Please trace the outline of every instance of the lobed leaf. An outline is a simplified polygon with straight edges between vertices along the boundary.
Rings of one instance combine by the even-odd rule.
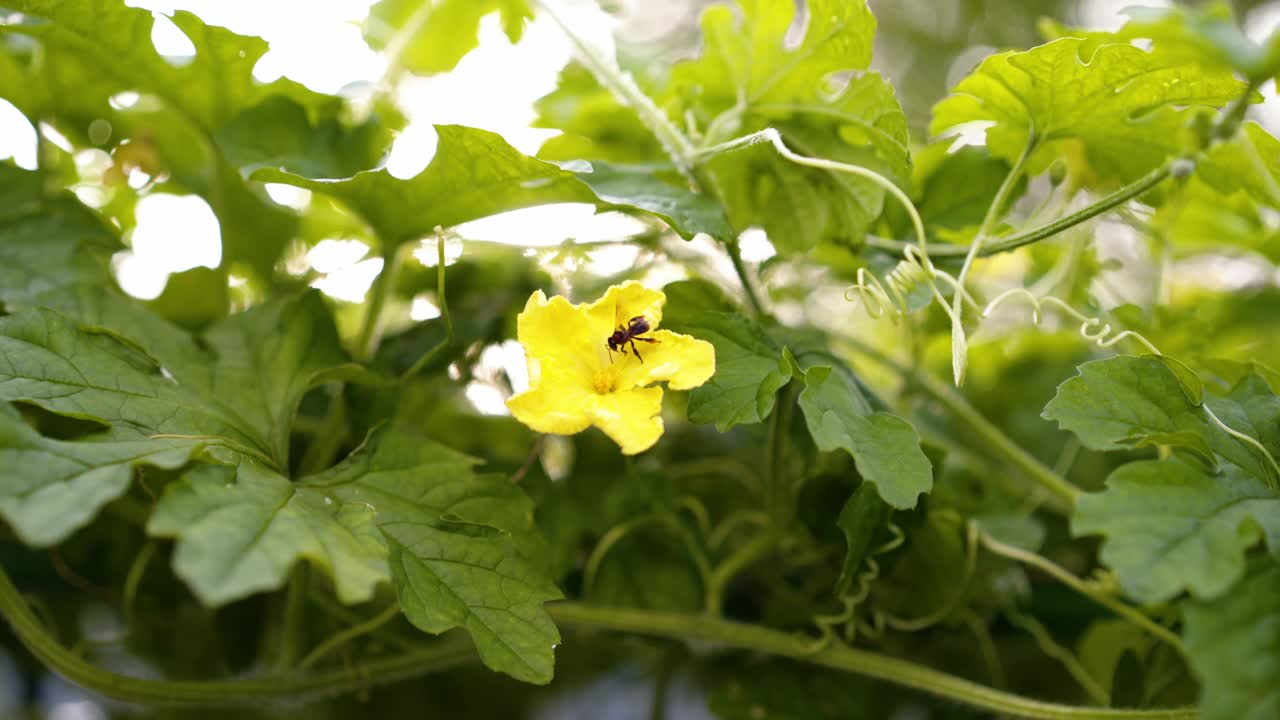
[[[252,174],[253,179],[288,184],[332,195],[361,216],[386,244],[396,245],[426,236],[437,227],[446,227],[511,210],[550,203],[587,202],[603,208],[658,216],[688,239],[698,232],[724,233],[723,220],[707,200],[654,175],[641,176],[637,170],[603,166],[598,172],[576,175],[555,165],[523,155],[495,133],[456,125],[439,125],[437,151],[430,164],[417,176],[401,181],[384,169],[365,171],[343,179],[313,179],[273,168],[263,168]]]
[[[1209,420],[1204,408],[1192,402],[1185,389],[1186,380],[1178,377],[1166,362],[1154,356],[1118,356],[1086,363],[1079,367],[1079,374],[1062,384],[1042,415],[1045,419],[1056,420],[1063,429],[1075,433],[1085,447],[1095,450],[1117,450],[1152,444],[1165,444],[1189,450],[1212,466],[1217,454],[1259,478],[1268,477],[1271,472],[1266,461],[1252,448],[1231,436]],[[1231,400],[1206,396],[1205,404],[1229,426],[1240,425]]]
[[[1092,184],[1130,181],[1144,175],[1180,151],[1180,131],[1195,106],[1220,107],[1240,96],[1246,87],[1228,71],[1204,67],[1181,56],[1145,51],[1126,43],[1102,43],[1095,40],[1068,36],[1029,50],[992,55],[953,88],[951,95],[936,105],[930,131],[938,135],[968,122],[988,122],[986,145],[993,155],[1014,162],[1029,146],[1031,171],[1043,171],[1056,157],[1068,158],[1080,179]]]
[[[704,49],[700,58],[675,65],[667,92],[671,106],[687,108],[709,125],[716,123],[730,129],[707,140],[718,143],[772,126],[779,131],[789,147],[800,153],[868,167],[892,178],[906,179],[908,164],[906,121],[891,86],[877,73],[868,71],[876,23],[864,1],[820,0],[808,3],[804,36],[797,44],[786,41],[796,16],[796,6],[788,0],[742,0],[736,14],[730,5],[714,5],[702,15]],[[713,158],[709,163],[717,190],[736,230],[762,225],[775,245],[786,251],[802,251],[825,241],[862,234],[883,209],[884,190],[864,178],[797,166],[777,156],[769,147]]]
[[[364,446],[332,470],[302,480],[299,493],[321,491],[344,507],[371,509],[377,529],[386,539],[392,576],[405,616],[419,628],[436,634],[460,626],[471,635],[485,664],[524,681],[546,683],[552,678],[553,650],[560,638],[543,604],[562,597],[542,563],[545,552],[534,527],[532,502],[503,476],[476,477],[471,470],[476,461],[438,444],[400,431],[384,430],[373,433]]]
[[[1106,536],[1099,557],[1116,572],[1127,594],[1144,603],[1166,602],[1186,589],[1198,598],[1213,599],[1227,592],[1245,573],[1245,552],[1264,536],[1273,554],[1280,556],[1280,494],[1232,467],[1216,477],[1179,460],[1139,461],[1122,466],[1109,476],[1105,492],[1085,495],[1078,500],[1071,524],[1075,535],[1098,534]]]

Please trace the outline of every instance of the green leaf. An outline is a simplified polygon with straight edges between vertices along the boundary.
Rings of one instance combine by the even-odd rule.
[[[109,271],[110,255],[124,248],[112,228],[65,190],[46,196],[43,178],[37,173],[18,168],[6,162],[0,162],[0,301],[10,313],[22,308],[45,304],[71,287],[80,284],[107,285],[112,283]]]
[[[202,329],[212,322],[225,317],[230,309],[230,292],[227,274],[222,271],[205,267],[198,267],[185,271],[171,274],[161,295],[149,303],[149,307],[164,318],[182,327],[194,330]]]
[[[335,503],[323,493],[301,489],[277,471],[235,452],[219,456],[228,465],[199,465],[167,487],[146,528],[151,536],[177,538],[172,567],[206,606],[216,607],[258,592],[282,588],[296,562],[306,558],[332,576],[338,597],[344,604],[370,601],[377,584],[388,579],[386,546],[372,523],[373,511],[366,506]]]
[[[22,541],[29,546],[44,547],[63,541],[76,530],[88,524],[103,506],[125,494],[131,484],[135,467],[145,465],[171,469],[182,466],[197,448],[197,443],[181,439],[152,440],[114,437],[107,432],[76,441],[66,441],[43,437],[25,422],[12,405],[0,404],[0,514]]]
[[[381,0],[370,7],[370,14],[363,27],[364,39],[374,50],[386,50],[392,63],[397,63],[413,73],[427,75],[451,71],[463,57],[477,46],[480,20],[494,11],[500,13],[504,32],[513,44],[522,37],[525,21],[533,18],[533,10],[527,0]]]
[[[1216,598],[1229,590],[1245,572],[1245,551],[1264,536],[1273,553],[1280,556],[1280,494],[1232,467],[1216,477],[1178,460],[1139,461],[1122,466],[1109,476],[1105,492],[1085,495],[1078,500],[1071,526],[1075,535],[1100,534],[1107,536],[1101,551],[1101,560],[1115,571],[1128,594],[1144,603],[1165,602],[1187,589],[1198,598]]]
[[[51,412],[99,422],[137,439],[160,435],[181,435],[229,445],[244,453],[261,456],[281,468],[287,464],[288,434],[299,400],[308,389],[328,380],[358,374],[347,365],[333,323],[317,292],[312,291],[297,299],[263,304],[212,326],[202,339],[209,349],[204,352],[189,344],[175,349],[156,342],[155,352],[104,328],[82,325],[55,311],[41,310],[0,318],[0,401],[33,403]]]
[[[390,146],[393,134],[379,114],[373,114],[363,123],[352,126],[341,119],[342,105],[336,98],[319,113],[288,96],[275,95],[236,115],[216,131],[214,137],[227,161],[246,175],[261,167],[273,167],[310,177],[332,178],[349,176],[378,164]]]
[[[776,392],[791,379],[792,370],[782,359],[782,350],[757,323],[739,313],[699,312],[674,323],[667,322],[673,329],[712,343],[716,354],[716,373],[707,383],[689,392],[688,415],[692,422],[704,424],[713,423],[721,433],[738,424],[759,423],[772,412]]]
[[[0,452],[26,458],[19,473],[0,475],[0,492],[6,513],[24,513],[13,521],[24,539],[39,545],[57,542],[89,522],[102,506],[125,492],[136,464],[177,468],[203,448],[224,448],[285,468],[290,425],[302,394],[317,383],[341,374],[350,374],[326,308],[314,291],[296,300],[264,304],[214,325],[204,337],[205,351],[188,336],[141,310],[94,289],[97,300],[81,302],[79,290],[60,299],[80,320],[46,308],[0,317],[0,401],[33,405],[49,412],[102,425],[103,431],[70,441],[44,437],[9,416]],[[131,326],[136,334],[129,338],[104,326]]]
[[[555,165],[523,155],[495,133],[463,126],[439,125],[437,151],[430,164],[417,176],[401,181],[384,169],[365,171],[344,179],[312,179],[273,168],[263,168],[252,174],[252,179],[288,184],[331,195],[360,215],[385,242],[394,245],[424,237],[438,227],[446,227],[511,210],[550,203],[582,202],[604,209],[658,217],[687,239],[699,232],[726,235],[724,219],[711,201],[677,185],[650,169],[643,175],[639,169],[603,165],[595,172],[576,175]],[[404,208],[415,208],[416,212],[406,213]]]
[[[1231,7],[1226,2],[1211,2],[1199,7],[1134,7],[1124,10],[1131,19],[1116,35],[1122,39],[1137,38],[1151,39],[1161,50],[1185,56],[1191,62],[1238,71],[1247,78],[1263,82],[1280,71],[1280,57],[1277,53],[1277,40],[1273,38],[1262,46],[1255,43],[1244,33],[1235,20]]]
[[[790,0],[753,0],[708,8],[702,19],[704,50],[700,58],[675,65],[664,105],[687,109],[707,127],[718,121],[722,134],[708,139],[717,143],[773,126],[791,149],[801,153],[867,167],[893,179],[906,179],[908,164],[906,122],[891,86],[869,68],[876,21],[862,0],[818,0],[808,3],[804,36],[797,44],[787,41],[797,8]],[[883,209],[884,190],[863,178],[796,166],[765,146],[711,159],[709,166],[736,230],[761,224],[782,251],[802,251],[825,241],[862,234]],[[684,110],[674,110],[673,117],[684,118]]]
[[[694,613],[702,609],[704,597],[702,581],[686,547],[662,531],[654,529],[642,529],[631,534],[611,547],[600,565],[590,589],[589,599],[594,603],[611,606]]]
[[[1267,477],[1269,470],[1256,451],[1232,437],[1210,421],[1204,409],[1191,402],[1182,383],[1163,361],[1154,357],[1117,356],[1112,358],[1085,363],[1079,367],[1079,374],[1063,383],[1044,411],[1043,418],[1057,421],[1062,428],[1076,434],[1084,446],[1094,450],[1118,450],[1152,444],[1164,444],[1188,449],[1212,465],[1215,453],[1259,477]],[[1204,403],[1229,425],[1230,401],[1207,396]]]
[[[706,194],[697,194],[689,189],[688,182],[671,168],[614,165],[593,161],[591,173],[577,173],[578,178],[589,187],[598,198],[602,208],[634,213],[637,209],[661,219],[685,239],[691,239],[700,231],[720,240],[727,240],[733,233],[718,203]]]
[[[990,56],[935,107],[931,131],[938,135],[966,122],[989,122],[986,145],[993,155],[1013,162],[1030,143],[1033,150],[1029,167],[1034,173],[1044,170],[1055,158],[1064,157],[1073,162],[1076,178],[1089,184],[1122,182],[1138,178],[1180,151],[1180,132],[1193,105],[1219,107],[1242,95],[1245,86],[1227,71],[1208,69],[1175,55],[1144,51],[1126,43],[1105,43],[1077,38],[1062,38],[1024,52],[1008,52]]]
[[[1201,708],[1205,720],[1266,720],[1280,715],[1280,685],[1276,681],[1276,658],[1280,657],[1280,566],[1270,563],[1240,583],[1234,591],[1211,602],[1192,602],[1185,609],[1185,638],[1192,665],[1203,680]]]
[[[863,483],[850,497],[841,510],[837,523],[846,540],[846,553],[836,585],[836,595],[846,595],[851,591],[858,572],[871,549],[871,541],[890,513],[889,507],[870,483]]]
[[[542,563],[546,549],[535,531],[532,503],[518,488],[501,476],[476,477],[472,471],[473,459],[408,433],[393,430],[374,432],[364,446],[332,470],[302,480],[300,492],[323,491],[343,507],[371,509],[390,550],[391,573],[405,616],[419,628],[436,634],[460,626],[471,635],[485,664],[528,682],[546,683],[552,678],[554,648],[560,636],[542,604],[562,597]]]
[[[1196,165],[1196,177],[1221,194],[1230,194],[1241,189],[1257,203],[1266,207],[1280,207],[1280,199],[1274,191],[1280,181],[1280,141],[1257,123],[1247,122],[1242,125],[1240,134],[1228,141],[1214,145]]]
[[[914,507],[920,494],[928,492],[932,486],[932,466],[920,448],[918,435],[909,423],[887,412],[874,412],[846,370],[827,366],[814,366],[806,369],[804,376],[806,386],[798,400],[815,443],[822,451],[844,450],[852,456],[863,479],[874,484],[881,498],[893,508],[906,509]]]
[[[998,190],[1010,170],[1009,163],[992,155],[983,147],[967,146],[953,152],[948,151],[952,143],[944,141],[929,146],[914,156],[914,179],[918,186],[917,209],[931,236],[941,230],[958,231],[980,225]],[[1026,190],[1026,181],[1017,183],[1009,199],[1011,205]],[[903,213],[900,224],[903,235],[910,231],[907,218]]]
[[[547,140],[537,153],[540,158],[556,161],[582,159],[631,164],[666,160],[662,147],[632,109],[620,103],[611,91],[601,86],[589,70],[574,60],[562,70],[555,90],[538,100],[534,105],[538,115],[532,126],[562,130],[563,134]],[[620,63],[626,70],[625,58],[619,58]]]

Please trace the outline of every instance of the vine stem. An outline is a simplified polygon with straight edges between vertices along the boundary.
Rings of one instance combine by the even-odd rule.
[[[1174,160],[1156,169],[1139,179],[1118,189],[1089,205],[1059,219],[1032,229],[1017,233],[995,242],[985,243],[978,253],[978,257],[985,257],[1010,251],[1054,236],[1070,228],[1092,219],[1150,190],[1172,176]],[[868,245],[901,254],[913,244],[874,236],[867,239]],[[931,254],[936,257],[962,257],[968,254],[969,247],[944,245],[932,247]]]
[[[966,254],[957,278],[957,286],[953,297],[951,317],[952,327],[952,361],[954,382],[956,386],[962,386],[967,367],[967,340],[963,326],[963,305],[965,298],[965,282],[976,258],[1006,205],[1013,189],[1022,174],[1026,163],[1035,147],[1033,134],[1000,186]]]
[[[726,243],[727,251],[735,271],[744,289],[747,298],[755,313],[759,317],[768,317],[763,304],[750,278],[742,258],[738,242],[734,239]]]
[[[382,313],[387,302],[394,292],[403,259],[403,245],[397,245],[383,251],[384,267],[375,280],[356,341],[356,353],[359,360],[366,361],[371,359],[377,348],[381,334]]]
[[[117,700],[154,706],[217,707],[260,705],[265,702],[298,703],[351,692],[375,684],[385,684],[473,662],[476,658],[472,643],[461,634],[449,636],[430,647],[396,656],[363,662],[358,673],[346,669],[306,674],[283,673],[251,678],[211,681],[173,681],[128,677],[94,666],[59,643],[40,621],[4,571],[0,567],[0,612],[24,646],[44,665],[71,682]]]
[[[353,639],[373,632],[383,625],[392,620],[400,614],[400,607],[398,603],[392,603],[389,607],[364,622],[349,627],[337,633],[319,645],[300,661],[298,665],[299,669],[308,669],[334,649]]]
[[[566,21],[555,0],[534,0],[535,6],[542,10],[557,24],[573,46],[577,57],[601,85],[606,88],[624,105],[634,110],[640,120],[659,142],[681,172],[689,180],[694,181],[693,170],[696,151],[692,141],[671,122],[659,107],[636,84],[633,78],[619,67],[615,59],[607,57],[572,28]]]
[[[988,448],[1011,463],[1049,492],[1049,507],[1064,514],[1070,511],[1082,491],[1034,457],[983,416],[955,389],[925,374],[904,367],[883,352],[854,338],[842,337],[842,341],[854,351],[897,373],[908,381],[917,385],[960,419],[984,441]]]
[[[1193,720],[1199,716],[1195,709],[1131,710],[1079,707],[1044,702],[1001,691],[898,658],[830,643],[815,651],[811,637],[695,614],[668,613],[591,606],[561,601],[546,606],[553,619],[564,626],[588,630],[605,630],[715,644],[725,647],[762,652],[882,680],[1002,714],[1046,720]],[[362,663],[359,673],[342,670],[306,674],[294,673],[221,681],[172,681],[132,678],[93,666],[58,643],[38,619],[5,572],[0,567],[0,611],[17,636],[38,660],[73,683],[122,701],[158,706],[219,707],[257,705],[270,701],[297,703],[350,692],[375,683],[389,683],[474,661],[474,646],[460,634],[451,635],[426,649]]]
[[[996,554],[1034,567],[1114,612],[1121,617],[1170,645],[1186,658],[1187,651],[1181,639],[1167,628],[1158,624],[1133,607],[1121,602],[1109,594],[1101,592],[1055,563],[1037,554],[999,541],[984,531],[979,530],[978,538],[985,549]]]
[[[561,625],[589,630],[609,630],[649,636],[712,643],[719,646],[762,652],[889,682],[997,713],[1040,720],[1191,720],[1199,716],[1194,708],[1131,710],[1070,706],[1045,702],[998,690],[902,659],[833,643],[815,651],[810,637],[737,622],[698,615],[598,607],[562,602],[548,605],[551,616]]]

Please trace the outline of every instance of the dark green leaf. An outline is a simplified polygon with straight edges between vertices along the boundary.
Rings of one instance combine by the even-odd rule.
[[[932,466],[919,446],[919,437],[910,423],[886,412],[873,412],[860,390],[843,368],[834,369],[829,366],[812,366],[805,371],[804,378],[806,386],[798,399],[810,432],[819,449],[826,451],[842,449],[852,455],[862,479],[874,484],[881,498],[893,508],[907,509],[915,506],[919,494],[928,492],[932,485]]]
[[[870,483],[861,484],[841,510],[837,523],[845,537],[847,549],[836,587],[837,595],[847,595],[853,588],[853,584],[858,572],[871,549],[871,543],[877,532],[889,515],[890,509]]]

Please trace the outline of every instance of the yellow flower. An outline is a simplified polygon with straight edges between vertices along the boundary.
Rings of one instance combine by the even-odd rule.
[[[595,424],[619,445],[624,454],[635,454],[650,448],[664,432],[660,415],[663,389],[652,384],[665,381],[671,389],[687,390],[705,383],[715,371],[714,347],[707,342],[658,328],[666,295],[631,281],[610,288],[596,303],[574,305],[558,295],[549,299],[539,290],[532,295],[518,318],[517,336],[526,351],[530,380],[530,389],[511,398],[507,403],[515,418],[540,433],[575,434]],[[610,351],[607,341],[613,333],[642,316],[651,330],[636,335],[656,342],[636,341],[637,358],[629,342],[618,351]]]

